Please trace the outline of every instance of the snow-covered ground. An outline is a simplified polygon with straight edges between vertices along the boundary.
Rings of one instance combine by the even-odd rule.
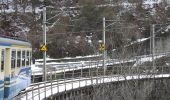
[[[95,61],[92,65],[91,63],[93,62],[84,62],[80,61],[82,62],[73,62],[61,63],[55,62],[47,63],[47,67],[51,66],[49,67],[54,68],[56,69],[50,72],[54,72],[55,70],[55,73],[60,73],[66,71],[64,72],[70,71],[84,69],[91,68],[100,67],[102,66],[102,62],[101,62],[97,64],[95,64]],[[36,65],[32,65],[32,75],[42,75],[43,73],[43,66],[42,68],[43,64],[44,63],[36,63]],[[36,66],[40,66],[41,64],[41,69],[40,67],[36,67]]]
[[[62,63],[56,62],[51,62],[46,64],[48,69],[48,67],[54,68],[56,69],[52,71],[54,72],[55,70],[55,73],[60,73],[66,71],[64,72],[70,71],[84,69],[94,68],[98,68],[103,66],[103,60],[100,60],[96,61],[88,61],[72,62],[60,62]],[[36,62],[35,65],[32,65],[32,75],[42,75],[43,73],[43,63],[40,63]],[[122,61],[111,59],[113,60],[106,60],[106,65],[108,66],[118,64],[132,62],[134,62],[134,60],[125,60],[127,61],[123,60]]]
[[[94,61],[86,61],[70,62],[50,62],[46,64],[47,66],[47,70],[49,67],[54,69],[53,72],[58,73],[76,70],[92,68],[102,67],[103,65],[103,60],[98,60]],[[154,57],[154,60],[157,59],[167,56],[170,53],[160,53],[162,54],[157,54],[153,57],[151,56],[153,55],[148,55],[138,56],[134,58],[130,59],[125,59],[127,60],[123,59],[124,60],[116,59],[107,59],[106,61],[106,65],[108,66],[120,64],[130,63],[134,63],[133,67],[139,66],[140,65],[146,62],[152,62],[152,61]],[[32,65],[32,75],[42,75],[43,73],[43,62],[39,63],[41,62],[36,62],[35,65]],[[55,60],[50,58],[47,60]],[[39,60],[37,61],[42,61],[40,60]]]
[[[47,61],[52,61],[53,60],[57,61],[58,60],[62,60],[67,59],[65,60],[69,59],[72,60],[76,59],[80,59],[83,58],[81,59],[86,58],[90,58],[103,56],[101,54],[99,55],[93,55],[83,56],[69,57],[62,58],[58,59],[46,58]],[[43,59],[38,59],[35,61],[39,62],[43,61]]]
[[[153,57],[152,56],[148,56],[140,58],[141,59],[136,59],[136,63],[133,65],[134,67],[142,64],[146,62],[152,62],[154,58],[155,59],[158,59],[167,55],[163,54],[162,55],[158,55]]]
[[[133,44],[142,42],[147,40],[151,38],[143,38],[141,39],[137,39],[137,40],[130,43],[130,45],[134,45]]]

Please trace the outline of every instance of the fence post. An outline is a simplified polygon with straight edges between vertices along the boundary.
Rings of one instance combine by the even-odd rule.
[[[26,90],[26,100],[28,100],[28,95]]]
[[[57,91],[59,94],[59,79],[57,79]]]
[[[51,100],[53,96],[52,97],[53,93],[52,82],[53,78],[52,80],[53,71],[51,71]]]
[[[34,84],[34,80],[35,76],[33,71],[32,76],[33,79],[32,80]]]
[[[34,98],[33,87],[32,88],[32,100],[34,100]]]
[[[74,69],[73,67],[72,76],[72,91],[73,89],[73,85],[74,73]]]
[[[44,87],[45,98],[46,100],[46,82],[45,80]]]
[[[38,83],[38,92],[39,100],[40,100],[40,88]]]
[[[65,74],[65,67],[64,70],[64,80],[65,92],[66,90],[66,82],[65,77],[66,79]]]
[[[83,77],[83,65],[82,63],[81,73],[81,77]]]
[[[98,66],[97,62],[95,62],[96,68],[96,73],[97,77],[96,80],[96,84],[98,84]]]

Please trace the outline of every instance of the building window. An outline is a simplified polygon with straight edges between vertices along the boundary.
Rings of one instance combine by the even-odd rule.
[[[25,51],[22,51],[22,67],[25,67],[25,61],[26,55]]]
[[[4,50],[1,50],[1,71],[5,70],[4,69]]]
[[[26,65],[28,68],[29,65],[30,53],[28,50],[26,53]]]
[[[14,69],[15,69],[16,57],[16,50],[12,50],[12,54],[11,57],[12,55],[11,60],[11,68]]]
[[[30,50],[30,58],[29,61],[30,59],[29,64],[31,67],[32,56],[32,52]],[[33,59],[34,61],[35,63],[35,59]]]
[[[18,68],[21,67],[21,51],[17,51],[17,66]]]

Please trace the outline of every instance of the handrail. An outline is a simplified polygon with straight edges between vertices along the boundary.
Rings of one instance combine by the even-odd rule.
[[[125,78],[129,76],[123,76],[119,75],[115,76],[111,75],[110,77],[110,75],[108,76],[92,77],[86,78],[73,78],[72,80],[58,81],[57,80],[50,82],[52,81],[48,81],[48,85],[45,81],[43,86],[40,86],[40,83],[36,88],[30,87],[31,88],[25,91],[20,93],[19,95],[20,97],[27,96],[29,95],[26,93],[32,92],[34,91],[35,93],[35,90],[39,90],[45,88],[46,88],[46,91],[51,90],[51,86],[50,88],[51,85],[53,89],[54,88],[58,86],[62,86],[67,84],[68,83],[78,82],[82,81],[91,80],[95,80],[99,79],[101,80],[103,79],[112,77],[113,78],[117,78],[124,77],[124,80],[117,80],[120,81],[124,81],[128,80],[139,79],[137,78],[127,79]],[[157,78],[155,79],[164,78],[169,78],[170,76],[170,75],[167,77],[163,77],[163,74],[162,77],[155,77],[156,75],[150,74],[152,75],[143,75],[139,74],[141,75],[129,75],[132,77],[138,76],[140,80],[141,79],[146,79],[155,78],[153,79]],[[40,94],[46,92],[43,90],[44,91],[40,90],[42,91],[34,95],[34,92],[33,94],[31,98],[33,98]],[[144,76],[146,77],[141,77],[140,79],[140,76]],[[90,84],[93,85],[93,83]],[[101,84],[103,83],[102,81]],[[50,94],[53,95],[55,94]],[[110,82],[112,82],[111,80]],[[158,75],[159,76],[159,73]],[[51,83],[53,84],[50,84]]]

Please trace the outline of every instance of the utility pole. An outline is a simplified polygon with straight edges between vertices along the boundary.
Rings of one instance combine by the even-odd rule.
[[[106,71],[105,58],[106,54],[105,49],[105,27],[106,29],[105,22],[105,17],[103,17],[103,43],[104,47],[103,56],[103,61],[104,73],[104,77],[106,75]]]
[[[46,5],[44,3],[43,8],[43,42],[46,47]],[[44,75],[44,81],[47,81],[46,76],[46,51],[44,51],[43,56],[43,60],[44,64],[43,62]]]

